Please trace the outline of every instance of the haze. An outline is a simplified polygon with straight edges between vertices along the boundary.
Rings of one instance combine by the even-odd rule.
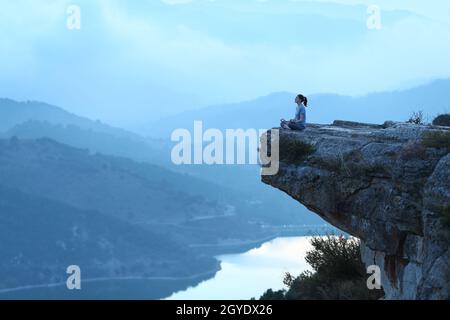
[[[312,93],[334,93],[350,95],[363,95],[371,92],[402,89],[450,76],[450,23],[449,16],[450,4],[447,0],[420,1],[375,1],[381,8],[382,30],[367,29],[367,6],[374,1],[300,1],[276,0],[158,1],[82,0],[72,1],[22,0],[14,1],[0,0],[0,96],[20,100],[37,100],[61,106],[70,111],[119,126],[132,127],[187,110],[215,104],[237,102],[280,91]],[[67,30],[67,8],[72,3],[81,8],[81,30]]]

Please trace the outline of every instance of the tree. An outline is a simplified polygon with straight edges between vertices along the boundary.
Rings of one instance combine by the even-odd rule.
[[[292,300],[327,300],[331,299],[348,300],[367,300],[378,299],[383,296],[383,290],[369,290],[366,285],[367,275],[365,271],[365,266],[361,260],[360,243],[358,239],[342,236],[329,235],[325,237],[316,237],[312,238],[311,243],[314,249],[307,253],[305,259],[314,271],[305,271],[297,277],[295,277],[288,273],[284,276],[284,284],[288,287],[288,291],[276,291],[269,290],[260,298],[263,300],[280,300],[283,293],[283,299]]]

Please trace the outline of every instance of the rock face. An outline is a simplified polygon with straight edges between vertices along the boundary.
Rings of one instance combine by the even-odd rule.
[[[448,213],[450,200],[450,158],[448,140],[450,132],[447,128],[388,122],[381,126],[339,121],[331,125],[310,125],[303,133],[281,129],[278,142],[280,150],[280,169],[276,175],[262,177],[263,182],[284,191],[295,199],[333,225],[362,240],[362,259],[366,265],[378,265],[381,270],[381,282],[387,299],[450,299],[450,263]],[[425,143],[426,138],[436,133],[440,135]],[[434,139],[440,139],[436,145]]]

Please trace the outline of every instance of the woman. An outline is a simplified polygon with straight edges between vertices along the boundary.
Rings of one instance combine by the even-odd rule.
[[[306,127],[306,108],[308,105],[308,101],[307,97],[306,97],[301,94],[300,94],[295,98],[295,102],[297,105],[296,111],[295,118],[289,121],[287,121],[283,119],[281,121],[281,127],[285,129],[298,130],[304,130]]]

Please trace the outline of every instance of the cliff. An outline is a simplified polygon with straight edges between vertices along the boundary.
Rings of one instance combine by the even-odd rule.
[[[340,121],[335,121],[333,125],[312,125],[302,132],[281,130],[279,138],[272,143],[279,143],[280,153],[280,169],[276,175],[262,177],[262,181],[285,192],[333,225],[362,240],[362,261],[367,265],[378,265],[382,271],[381,280],[387,299],[450,299],[449,265],[450,261],[449,242],[450,158],[449,151],[450,132],[447,128],[388,122],[383,125],[373,125]]]

